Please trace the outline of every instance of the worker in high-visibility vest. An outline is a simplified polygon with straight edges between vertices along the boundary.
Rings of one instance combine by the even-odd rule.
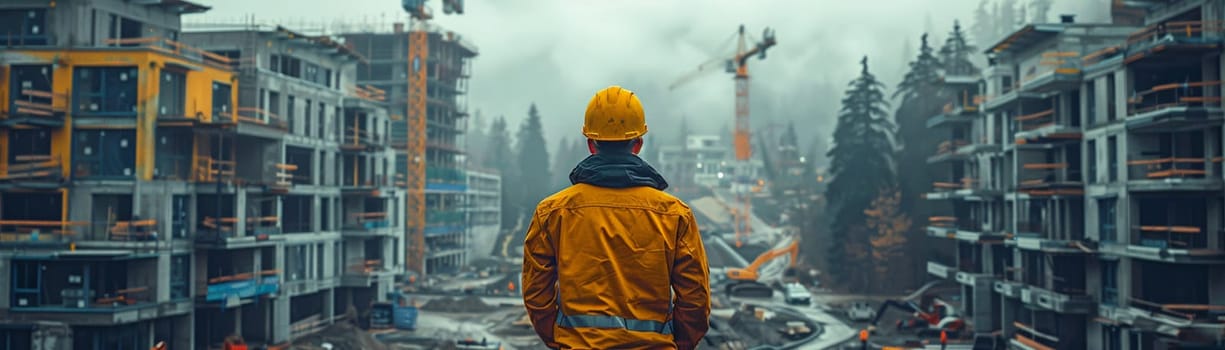
[[[571,186],[543,200],[537,207],[525,238],[522,287],[525,305],[535,330],[548,347],[556,349],[694,349],[709,328],[710,299],[708,263],[694,215],[686,204],[663,191],[668,185],[658,172],[637,156],[643,145],[642,137],[647,131],[642,105],[635,93],[613,86],[600,91],[590,101],[586,111],[583,132],[592,155],[580,163],[570,174]]]

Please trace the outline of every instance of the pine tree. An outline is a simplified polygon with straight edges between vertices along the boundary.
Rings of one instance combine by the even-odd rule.
[[[871,206],[864,211],[868,218],[867,225],[872,233],[870,244],[872,259],[875,269],[875,284],[879,290],[895,290],[899,284],[906,285],[913,282],[914,277],[907,268],[906,249],[908,231],[912,228],[912,219],[900,210],[901,199],[901,192],[891,188],[882,190],[878,196],[872,200]]]
[[[511,138],[507,129],[507,124],[504,116],[500,116],[492,122],[487,133],[488,138],[481,165],[486,168],[497,171],[500,175],[503,186],[500,194],[502,213],[502,228],[507,229],[513,228],[518,218],[515,208],[517,193],[513,184],[517,183],[518,169],[512,166]]]
[[[1001,0],[1001,3],[997,6],[996,31],[997,29],[996,38],[1003,38],[1010,34],[1017,28],[1018,18],[1016,12],[1017,8],[1013,1],[1015,0]]]
[[[908,64],[910,68],[894,93],[894,97],[901,96],[904,100],[914,100],[922,97],[931,90],[941,77],[940,72],[941,64],[939,59],[934,55],[934,51],[928,42],[928,35],[924,33],[921,37],[921,43],[919,55],[916,59]]]
[[[520,176],[512,186],[520,188],[522,192],[518,199],[517,207],[520,215],[530,215],[539,201],[552,193],[550,160],[543,132],[542,122],[536,105],[532,103],[528,112],[528,118],[524,120],[517,134],[516,158]]]
[[[863,265],[866,254],[859,254],[867,245],[866,210],[877,192],[892,185],[895,181],[893,133],[895,128],[888,116],[888,104],[885,100],[884,87],[869,70],[867,57],[864,56],[860,77],[851,82],[842,103],[834,133],[833,148],[829,150],[831,179],[827,192],[833,215],[830,226],[831,242],[827,256],[829,266]],[[844,269],[828,269],[833,282],[845,286],[851,278]]]
[[[997,38],[995,35],[994,23],[992,19],[992,15],[988,9],[988,0],[981,0],[974,13],[974,21],[971,29],[973,38],[980,44],[988,44]]]
[[[558,145],[555,149],[552,174],[554,174],[551,184],[551,190],[556,191],[564,188],[570,185],[567,176],[575,164],[570,162],[571,155],[575,150],[569,149],[572,144],[568,137],[563,136],[559,141]]]
[[[940,50],[940,59],[944,72],[948,75],[973,76],[978,74],[978,69],[971,60],[976,48],[968,42],[963,31],[958,21],[955,21],[953,30],[949,35],[944,45]]]

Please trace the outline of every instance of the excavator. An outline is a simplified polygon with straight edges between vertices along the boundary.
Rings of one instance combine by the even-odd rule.
[[[965,327],[965,322],[959,315],[955,307],[936,297],[934,292],[928,291],[937,281],[924,286],[910,296],[902,300],[887,300],[881,304],[869,326],[869,330],[875,331],[876,325],[889,308],[894,308],[911,313],[912,318],[907,320],[899,320],[895,325],[898,330],[916,330],[920,336],[929,335],[939,335],[943,331],[953,337]],[[914,299],[919,299],[918,303]]]
[[[725,273],[729,281],[725,288],[728,296],[758,298],[770,298],[773,294],[772,284],[780,284],[787,272],[795,267],[799,249],[799,238],[792,234],[789,238],[782,239],[774,248],[761,254],[750,264],[743,268],[728,268]]]

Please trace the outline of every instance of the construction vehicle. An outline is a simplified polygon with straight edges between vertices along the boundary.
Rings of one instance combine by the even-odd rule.
[[[788,238],[782,239],[774,248],[762,253],[750,264],[744,268],[727,268],[726,273],[728,283],[725,288],[728,296],[759,298],[770,298],[773,294],[773,285],[777,284],[781,285],[788,271],[794,269],[799,250],[799,240],[794,234]]]
[[[869,330],[875,331],[877,324],[888,309],[895,308],[911,313],[911,318],[907,320],[899,320],[894,326],[899,330],[917,330],[919,336],[936,336],[944,332],[955,336],[965,327],[965,323],[958,313],[955,307],[936,297],[934,293],[921,293],[917,302],[912,298],[901,300],[887,300],[881,304],[869,325]]]
[[[750,162],[752,152],[750,133],[749,75],[747,65],[748,59],[754,56],[764,60],[768,49],[776,44],[774,32],[768,28],[763,30],[762,39],[751,48],[746,48],[746,29],[741,24],[738,34],[737,50],[729,57],[718,57],[699,66],[697,70],[682,77],[669,86],[670,91],[711,70],[717,63],[724,63],[726,72],[734,74],[735,90],[735,120],[734,143],[738,173],[752,168]],[[736,247],[743,246],[742,238],[751,232],[752,217],[750,187],[756,182],[741,174],[733,186],[734,191],[738,196],[742,207],[734,212]]]

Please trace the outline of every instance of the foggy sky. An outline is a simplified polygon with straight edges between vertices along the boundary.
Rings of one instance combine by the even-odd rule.
[[[858,74],[860,57],[869,55],[872,69],[892,92],[904,72],[904,63],[916,55],[905,48],[917,50],[920,33],[931,30],[933,46],[939,47],[957,18],[968,28],[979,0],[778,0],[763,1],[705,0],[701,1],[665,0],[588,1],[574,0],[467,0],[466,15],[442,15],[439,0],[429,1],[437,15],[434,23],[460,34],[479,48],[470,83],[469,110],[488,116],[505,115],[514,130],[525,116],[530,103],[535,102],[540,110],[550,148],[563,136],[578,136],[586,103],[595,91],[609,85],[621,85],[638,93],[645,105],[651,137],[675,138],[677,121],[686,115],[694,132],[715,133],[732,124],[734,106],[732,75],[716,70],[670,93],[666,87],[710,58],[726,56],[730,51],[718,51],[741,23],[757,39],[766,25],[776,30],[778,42],[763,62],[754,58],[750,64],[753,126],[757,128],[794,119],[805,146],[815,133],[830,135],[845,85]],[[252,14],[258,22],[303,29],[329,21],[391,23],[405,19],[398,0],[196,0],[214,8],[208,13],[184,17],[186,22],[232,22]],[[1064,13],[1078,13],[1080,22],[1104,19],[1104,0],[1058,0],[1049,17]]]

